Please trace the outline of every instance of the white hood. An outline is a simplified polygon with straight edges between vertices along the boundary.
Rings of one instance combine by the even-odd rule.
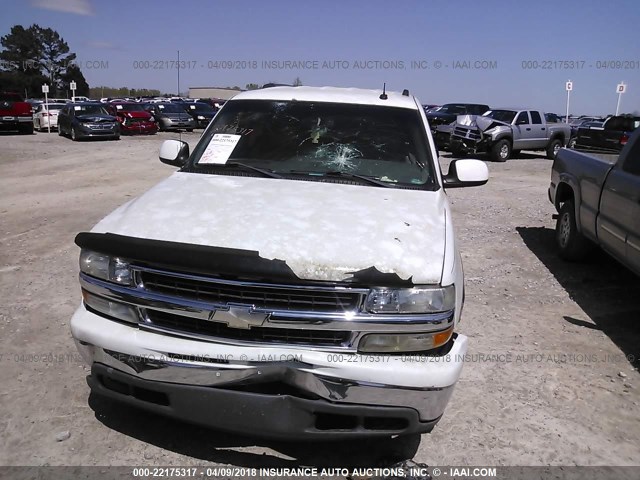
[[[262,258],[283,260],[300,279],[342,281],[351,277],[350,273],[374,267],[382,273],[396,273],[402,280],[412,278],[413,284],[437,284],[441,280],[445,247],[445,198],[442,190],[434,192],[317,182],[185,173],[176,173],[139,197],[120,207],[97,224],[91,232],[108,233],[141,238],[257,251]]]

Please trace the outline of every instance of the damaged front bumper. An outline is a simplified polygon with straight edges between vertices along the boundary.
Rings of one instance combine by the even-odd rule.
[[[277,438],[341,438],[353,436],[384,436],[426,432],[431,430],[443,414],[461,370],[468,339],[461,335],[454,336],[445,355],[435,357],[417,356],[362,355],[351,353],[325,352],[310,348],[250,346],[238,346],[180,338],[139,330],[133,326],[118,323],[89,312],[82,305],[72,318],[71,327],[79,351],[92,370],[88,383],[93,391],[126,403],[191,422],[221,429]]]
[[[463,129],[459,127],[456,127],[450,137],[450,149],[455,152],[461,152],[469,154],[474,154],[485,153],[489,150],[491,138],[492,137],[483,135],[479,130]]]

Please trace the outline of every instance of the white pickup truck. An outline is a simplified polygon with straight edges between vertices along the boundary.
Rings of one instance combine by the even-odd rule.
[[[71,329],[79,351],[92,368],[88,381],[92,391],[148,410],[224,430],[285,439],[405,435],[430,431],[442,415],[461,371],[468,338],[454,332],[461,315],[464,295],[463,272],[445,189],[486,184],[489,170],[478,160],[453,160],[446,176],[441,173],[422,105],[412,95],[369,90],[301,87],[275,87],[241,93],[223,105],[190,155],[188,144],[170,139],[161,146],[160,159],[181,169],[147,192],[108,215],[89,232],[79,233],[82,303],[72,318]]]

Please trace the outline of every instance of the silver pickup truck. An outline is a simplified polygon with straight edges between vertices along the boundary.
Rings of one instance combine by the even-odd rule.
[[[579,260],[585,257],[593,245],[598,245],[631,270],[640,276],[640,129],[631,138],[619,155],[587,154],[567,149],[560,150],[553,164],[549,194],[549,198],[559,212],[556,229],[556,241],[561,256],[568,260]]]
[[[479,116],[469,115],[458,116],[450,140],[450,150],[455,155],[467,154],[488,153],[494,161],[503,162],[518,154],[520,150],[544,150],[548,158],[553,159],[559,150],[568,143],[571,136],[571,129],[568,124],[546,123],[544,112],[537,110],[504,108],[490,110]]]

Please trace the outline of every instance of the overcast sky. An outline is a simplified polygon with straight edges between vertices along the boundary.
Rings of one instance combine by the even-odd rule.
[[[616,85],[622,81],[629,86],[621,101],[621,112],[640,111],[640,0],[585,1],[439,1],[315,0],[280,1],[120,0],[3,0],[0,34],[7,35],[12,25],[36,23],[57,30],[77,54],[83,72],[91,86],[154,88],[169,92],[176,92],[178,50],[186,68],[180,70],[180,87],[183,92],[191,86],[229,86],[271,82],[292,83],[297,76],[306,85],[381,88],[384,81],[391,90],[409,89],[424,103],[475,102],[495,106],[528,106],[564,115],[566,107],[565,81],[572,79],[571,114],[603,114],[616,112]],[[306,69],[282,62],[302,62]]]

